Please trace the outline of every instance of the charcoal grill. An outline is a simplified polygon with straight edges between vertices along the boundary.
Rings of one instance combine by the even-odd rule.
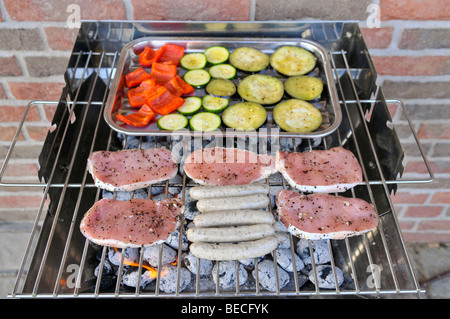
[[[424,291],[419,285],[409,259],[390,197],[400,184],[432,182],[433,174],[401,100],[386,100],[377,82],[377,74],[363,40],[357,21],[322,22],[223,22],[219,23],[199,22],[183,22],[83,21],[65,75],[65,85],[59,101],[34,101],[29,103],[19,128],[12,142],[0,172],[0,186],[19,189],[26,187],[42,191],[42,199],[18,275],[9,298],[142,298],[165,297],[225,298],[230,297],[314,297],[321,296],[344,297],[420,297]],[[283,137],[279,139],[292,139],[295,150],[327,149],[339,145],[351,150],[362,164],[364,182],[343,195],[364,198],[374,205],[380,217],[379,227],[367,234],[342,240],[327,240],[327,246],[332,257],[331,266],[335,275],[337,266],[350,278],[350,284],[332,289],[319,288],[316,281],[300,286],[298,274],[292,272],[290,284],[274,291],[264,290],[257,281],[245,288],[237,284],[232,290],[222,290],[218,285],[208,290],[200,289],[199,278],[194,276],[189,289],[167,293],[160,290],[161,275],[159,271],[152,289],[128,288],[121,284],[120,272],[112,288],[106,291],[101,288],[102,276],[94,277],[94,267],[105,262],[107,249],[93,245],[79,233],[79,223],[83,215],[102,194],[95,186],[86,168],[86,159],[93,150],[116,150],[127,147],[127,136],[120,135],[103,120],[103,113],[122,48],[131,41],[142,37],[163,38],[194,38],[223,39],[236,38],[256,40],[270,38],[289,41],[302,38],[320,43],[328,53],[342,113],[342,121],[337,129],[330,134],[319,138],[298,140],[294,137]],[[5,179],[11,160],[15,158],[15,148],[29,111],[44,105],[54,105],[56,111],[39,158],[39,183]],[[410,131],[415,149],[414,157],[421,160],[426,168],[426,176],[411,176],[405,172],[404,164],[405,154],[388,109],[389,104],[396,105],[407,117],[400,125]],[[166,182],[156,186],[164,187],[166,197],[170,187],[181,187],[181,197],[185,198],[187,188],[194,185],[185,175],[179,183]],[[265,181],[272,187],[289,187],[281,177]],[[158,143],[170,148],[174,141],[172,136],[157,136]],[[295,238],[290,236],[291,252],[295,253]],[[143,268],[142,250],[138,270]],[[120,269],[126,267],[122,253]],[[182,263],[176,265],[179,274]],[[179,261],[182,254],[181,248],[178,252]],[[313,262],[312,272],[318,267]],[[159,256],[161,265],[161,247]]]

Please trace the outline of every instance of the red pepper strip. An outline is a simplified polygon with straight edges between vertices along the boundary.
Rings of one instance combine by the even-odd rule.
[[[172,62],[176,67],[179,63],[182,56],[183,58],[184,52],[184,48],[181,46],[175,44],[171,44],[169,43],[162,46],[163,49],[164,47],[164,52],[160,58],[159,57],[159,62]]]
[[[121,114],[116,114],[116,118],[126,124],[137,127],[142,127],[148,125],[152,119],[156,117],[156,115],[154,112],[148,105],[144,104],[140,109],[138,112],[130,114],[125,116]]]
[[[172,95],[180,96],[194,92],[195,88],[190,85],[183,80],[179,75],[175,75],[171,80],[164,85],[169,91]]]
[[[169,92],[168,89],[163,86],[159,86],[156,90],[152,95],[147,97],[146,102],[157,114],[164,115],[168,114],[174,111],[184,104],[184,99],[180,97],[174,95]]]
[[[145,47],[143,53],[142,51],[139,55],[139,64],[144,67],[150,67],[153,63],[157,62],[164,52],[163,48],[156,50],[153,49],[149,47]]]
[[[130,107],[138,107],[142,106],[145,102],[145,97],[155,90],[157,86],[155,80],[153,79],[148,79],[143,81],[142,81],[140,85],[137,87],[128,90],[127,94]]]
[[[134,87],[138,85],[143,81],[150,78],[150,74],[145,71],[142,67],[138,67],[137,69],[125,75],[125,79],[127,87],[130,88]]]
[[[177,73],[177,69],[176,65],[172,64],[163,63],[157,62],[158,63],[153,63],[150,74],[150,78],[155,79],[157,85],[163,85],[170,81]]]

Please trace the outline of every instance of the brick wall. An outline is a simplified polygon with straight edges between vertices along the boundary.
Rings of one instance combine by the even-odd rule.
[[[79,0],[1,0],[0,5],[0,156],[2,160],[28,101],[33,99],[53,100],[59,97],[63,81],[62,75],[66,65],[78,30],[66,28],[66,22],[72,11],[67,10],[70,4],[79,4],[81,19],[192,20],[297,20],[307,19],[330,20],[358,19],[380,77],[380,82],[387,98],[400,98],[404,100],[436,176],[435,183],[402,186],[393,199],[405,238],[409,241],[450,241],[450,92],[449,88],[450,70],[450,0],[390,0],[368,1],[284,0],[277,2],[270,0],[233,0],[229,1],[211,0],[207,1],[185,0],[158,1],[152,0],[101,0],[97,1]],[[21,133],[18,144],[19,156],[12,161],[10,176],[24,180],[35,180],[37,165],[36,158],[39,146],[52,116],[52,106],[44,106],[32,110],[27,120],[31,123]],[[39,191],[22,189],[12,194],[10,189],[0,189],[0,221],[33,220],[34,206],[39,205]],[[369,6],[372,2],[379,5],[381,22],[380,27],[370,29],[366,21],[372,13]],[[423,166],[417,165],[418,158],[412,157],[407,164],[407,170],[417,177],[425,176]],[[401,123],[407,123],[398,108],[394,117]],[[402,142],[411,144],[411,136],[405,137]]]

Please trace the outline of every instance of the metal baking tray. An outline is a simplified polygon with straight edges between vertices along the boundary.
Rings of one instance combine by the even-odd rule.
[[[184,47],[186,53],[197,52],[202,52],[207,48],[214,45],[224,46],[231,52],[235,49],[243,46],[256,48],[269,55],[281,46],[288,45],[301,47],[313,53],[317,60],[316,67],[308,75],[320,78],[324,84],[323,94],[317,99],[310,102],[320,110],[323,118],[322,124],[317,130],[307,133],[294,133],[282,131],[273,120],[272,112],[275,105],[265,106],[268,115],[266,123],[256,131],[238,131],[226,128],[223,124],[219,131],[202,132],[206,135],[233,136],[246,136],[277,135],[283,137],[318,138],[329,135],[336,130],[342,120],[342,116],[335,84],[332,72],[328,53],[320,44],[304,39],[295,39],[273,38],[268,39],[228,38],[224,39],[210,38],[160,38],[144,37],[133,41],[124,46],[121,52],[114,78],[108,97],[104,112],[104,117],[109,126],[116,131],[124,134],[142,136],[163,136],[173,133],[173,131],[160,130],[154,120],[148,125],[144,127],[135,127],[124,124],[116,120],[117,113],[126,114],[135,112],[136,108],[132,109],[129,105],[127,95],[127,90],[123,76],[139,67],[138,56],[145,46],[157,49],[168,43],[178,44]],[[282,75],[270,67],[258,73],[261,73],[277,77],[284,82],[288,77]],[[237,85],[242,79],[251,73],[238,71],[233,81]],[[230,105],[244,101],[237,93],[230,98]],[[206,94],[205,89],[197,89],[190,95],[202,97]],[[174,132],[178,135],[189,135],[193,133],[187,129]],[[181,77],[187,72],[179,65],[178,73]],[[285,93],[284,99],[290,99]]]

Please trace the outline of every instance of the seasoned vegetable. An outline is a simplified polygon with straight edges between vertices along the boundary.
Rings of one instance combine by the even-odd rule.
[[[159,128],[163,130],[170,130],[168,131],[178,130],[182,129],[186,127],[188,123],[188,119],[183,115],[182,114],[172,113],[173,114],[168,114],[161,117],[157,122]]]
[[[292,99],[283,101],[276,105],[273,111],[273,116],[274,120],[280,127],[282,129],[288,132],[307,133],[315,130],[322,124],[322,117],[320,111],[313,105],[306,101],[295,99]]]
[[[196,114],[190,119],[189,124],[191,129],[195,131],[213,131],[219,128],[221,124],[221,120],[220,116],[214,113],[208,112],[201,112]]]
[[[259,104],[251,102],[241,102],[230,106],[223,111],[222,118],[223,122],[228,126],[236,130],[242,131],[246,131],[255,130],[264,124],[267,118],[267,113],[264,107]]]
[[[314,55],[310,52],[302,48],[293,46],[282,46],[273,53],[270,58],[270,65],[277,71],[283,74],[288,76],[303,75],[309,72],[314,69],[316,63],[316,59]]]
[[[229,61],[233,66],[241,70],[251,72],[258,72],[266,68],[269,64],[269,56],[257,49],[249,47],[241,47],[236,49],[230,54]]]
[[[215,78],[226,79],[231,79],[235,77],[236,75],[236,68],[229,64],[218,64],[209,68],[209,72],[211,76],[211,77]]]
[[[182,67],[188,70],[201,69],[205,67],[207,62],[206,56],[202,53],[190,53],[185,55],[180,59],[180,63]]]
[[[194,87],[199,88],[205,86],[210,80],[210,75],[208,71],[201,69],[197,70],[191,70],[187,72],[186,73],[183,78],[185,82]]]
[[[234,95],[236,92],[236,87],[234,83],[232,81],[224,79],[213,79],[207,84],[206,89],[207,93],[210,94],[217,96],[223,96],[228,97]]]
[[[309,76],[294,76],[288,78],[285,82],[285,89],[288,94],[294,98],[308,101],[313,100],[319,97],[323,90],[323,84],[321,80],[315,77]]]
[[[203,97],[202,101],[203,107],[206,111],[215,113],[219,113],[223,111],[229,104],[229,99],[225,98],[212,96],[211,95],[207,95]]]
[[[273,104],[279,102],[282,98],[284,94],[284,86],[281,80],[271,76],[258,74],[254,74],[247,77],[242,80],[238,85],[237,89],[239,94],[244,100],[261,104]]]
[[[200,97],[196,97],[192,96],[193,97],[187,97],[184,102],[182,106],[177,109],[178,112],[184,115],[191,115],[195,113],[201,108],[202,104],[202,100]]]
[[[222,46],[213,46],[208,48],[204,51],[204,55],[205,55],[208,62],[208,63],[215,64],[225,63],[228,59],[230,54],[227,48],[226,48]]]

